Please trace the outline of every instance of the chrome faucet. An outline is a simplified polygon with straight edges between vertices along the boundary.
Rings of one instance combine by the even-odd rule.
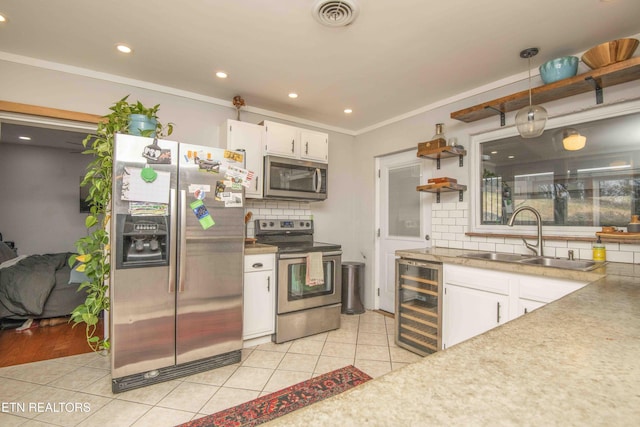
[[[522,211],[528,210],[533,213],[536,219],[537,225],[537,244],[533,245],[528,243],[524,237],[522,239],[526,247],[536,253],[537,256],[543,256],[542,228],[542,221],[540,213],[535,209],[531,207],[527,206],[521,206],[515,210],[509,220],[507,225],[511,227],[514,225],[515,219],[517,215]]]

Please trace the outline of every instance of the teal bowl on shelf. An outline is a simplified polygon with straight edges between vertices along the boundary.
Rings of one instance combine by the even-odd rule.
[[[544,83],[547,84],[571,77],[576,76],[579,60],[579,58],[574,56],[565,56],[567,57],[556,58],[545,63],[539,67],[540,75]]]

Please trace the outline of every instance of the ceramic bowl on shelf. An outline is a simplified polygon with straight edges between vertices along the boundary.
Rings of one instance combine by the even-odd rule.
[[[639,42],[638,39],[626,38],[624,39],[619,39],[598,45],[588,50],[582,57],[583,62],[592,69],[597,69],[619,62],[624,61],[632,57],[633,54],[638,46]]]
[[[566,56],[564,57],[558,58],[548,61],[539,67],[540,75],[544,83],[547,84],[552,83],[567,78],[576,76],[579,60],[576,56]]]

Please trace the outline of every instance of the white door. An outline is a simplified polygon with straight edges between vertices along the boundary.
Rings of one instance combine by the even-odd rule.
[[[425,161],[416,157],[415,149],[378,158],[376,163],[379,177],[377,185],[377,210],[378,236],[376,248],[376,278],[375,282],[378,296],[377,303],[378,308],[391,313],[395,313],[395,251],[401,249],[411,249],[429,247],[431,243],[425,239],[431,228],[431,201],[422,193],[415,190],[417,186],[423,184],[422,179],[425,167]]]

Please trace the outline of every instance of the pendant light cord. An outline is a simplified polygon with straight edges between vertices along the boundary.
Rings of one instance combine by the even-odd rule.
[[[530,62],[531,58],[529,55],[528,60],[528,66],[529,84],[529,105],[531,108],[532,104],[532,98],[531,79],[531,71]]]

